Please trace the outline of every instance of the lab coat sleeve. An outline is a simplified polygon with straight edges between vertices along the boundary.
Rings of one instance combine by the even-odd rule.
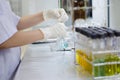
[[[17,25],[19,22],[21,17],[17,15],[13,12],[12,11],[13,20],[16,27],[17,27]]]
[[[16,25],[17,25],[19,21],[19,17],[18,17],[14,15],[9,17],[7,15],[4,15],[0,16],[0,44],[1,44],[7,40],[11,37],[17,32],[17,28]]]

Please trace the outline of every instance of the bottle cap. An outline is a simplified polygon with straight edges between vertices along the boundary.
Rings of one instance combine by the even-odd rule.
[[[114,30],[115,36],[118,37],[120,36],[120,31]]]
[[[103,27],[100,28],[108,33],[108,37],[114,37],[115,35],[113,30],[109,28]]]
[[[77,28],[75,29],[76,31],[77,32],[84,35],[85,36],[90,38],[95,39],[97,38],[97,34],[87,28],[83,27],[81,28]]]
[[[92,28],[92,29],[98,36],[98,38],[104,38],[108,36],[107,32],[100,29],[101,28],[95,27],[90,27],[88,28]]]
[[[90,38],[95,39],[99,38],[98,37],[98,34],[96,32],[89,28],[85,28],[89,34]],[[88,34],[87,33],[87,35],[88,35]]]

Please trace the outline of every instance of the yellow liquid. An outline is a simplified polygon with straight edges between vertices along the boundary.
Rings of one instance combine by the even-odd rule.
[[[114,65],[110,64],[112,65],[107,65],[105,66],[105,70],[106,76],[109,76],[114,75],[114,68],[113,70]]]
[[[119,65],[117,63],[115,64],[106,65],[105,72],[106,70],[106,76],[109,76],[118,74],[120,69],[119,70]],[[108,55],[106,58],[106,62],[118,62],[119,58],[118,55]]]
[[[117,73],[120,74],[120,64],[117,64]]]
[[[85,60],[89,58],[87,56],[83,51],[79,50],[76,50],[76,62],[81,66],[87,71],[91,74],[92,74],[92,64],[89,63]]]
[[[92,61],[92,56],[90,56],[88,57],[84,51],[80,50],[76,50],[76,62],[81,66],[87,71],[91,74],[92,74],[96,77],[103,76],[110,76],[118,74],[120,74],[120,64],[112,64],[100,66],[95,66],[93,71],[93,67],[91,63],[90,65],[89,61],[88,63],[87,60]],[[120,60],[118,56],[119,55],[108,55],[103,59],[102,60],[103,60],[102,63],[107,62],[120,62],[119,60]],[[97,63],[101,63],[101,60],[100,62],[98,61]]]
[[[118,63],[117,66],[117,73],[120,74],[120,63]],[[117,58],[119,59],[118,62],[120,62],[120,57]]]

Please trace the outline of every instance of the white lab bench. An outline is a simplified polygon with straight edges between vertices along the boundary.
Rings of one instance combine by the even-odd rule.
[[[23,59],[19,67],[14,80],[92,80],[92,78],[86,73],[88,72],[86,72],[81,68],[79,68],[76,64],[75,66],[74,59],[74,53],[71,51],[51,51],[50,44],[50,43],[46,43],[42,44],[33,44],[29,45],[29,46]]]

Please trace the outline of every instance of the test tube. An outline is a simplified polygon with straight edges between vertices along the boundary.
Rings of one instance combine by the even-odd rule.
[[[77,31],[81,34],[87,37],[89,41],[87,42],[90,44],[85,44],[85,45],[88,49],[88,51],[83,52],[83,57],[84,57],[82,61],[84,64],[81,65],[89,72],[92,73],[92,64],[91,64],[87,61],[85,59],[89,60],[90,62],[92,59],[91,53],[92,54],[90,50],[90,49],[95,48],[96,48],[93,44],[94,41],[92,41],[96,39],[96,34],[95,34],[87,28],[77,28]],[[89,43],[90,42],[92,43]],[[89,51],[90,51],[90,52],[89,53]]]
[[[120,31],[114,30],[115,34],[117,38],[117,45],[116,49],[119,50],[120,46],[119,42],[120,44]],[[117,66],[117,74],[120,74],[120,54],[118,52],[117,57],[118,55],[117,63],[118,61]]]
[[[106,43],[107,47],[108,50],[113,50],[115,48],[114,41],[115,37],[114,39],[115,36],[114,31],[110,29],[105,27],[102,27],[100,28],[108,33],[107,41],[107,45]]]
[[[88,28],[92,28],[97,35],[98,35],[97,39],[98,43],[97,43],[99,47],[98,48],[99,52],[101,50],[105,50],[106,49],[106,45],[105,40],[106,40],[107,32],[104,31],[97,27],[90,27]]]
[[[120,47],[119,43],[120,41],[120,31],[114,30],[114,33],[116,37],[116,45],[115,43],[116,47],[116,49],[117,51]]]

